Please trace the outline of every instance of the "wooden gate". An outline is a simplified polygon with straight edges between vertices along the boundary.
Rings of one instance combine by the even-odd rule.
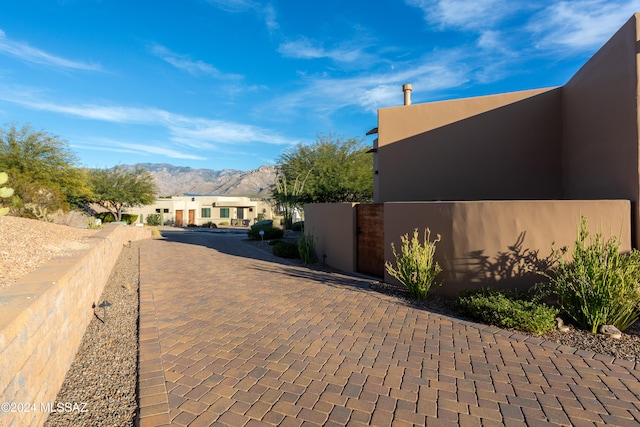
[[[183,210],[176,210],[175,213],[175,225],[179,227],[182,227],[183,225]]]
[[[191,208],[188,212],[188,225],[195,224],[195,210],[191,210]]]
[[[384,204],[358,204],[357,208],[357,271],[361,273],[381,278],[384,277]]]

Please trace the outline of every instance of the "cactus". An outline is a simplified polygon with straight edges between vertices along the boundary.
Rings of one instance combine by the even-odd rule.
[[[14,190],[10,188],[6,187],[0,187],[0,197],[3,198],[8,198],[12,196],[14,192]],[[6,183],[8,179],[8,175],[4,172],[0,172],[0,185]],[[7,207],[2,207],[4,208],[0,208],[0,216],[5,215],[9,212],[9,208]]]

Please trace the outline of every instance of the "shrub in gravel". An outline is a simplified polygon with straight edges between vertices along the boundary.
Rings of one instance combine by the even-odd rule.
[[[298,246],[296,244],[283,241],[279,239],[273,246],[273,251],[274,255],[285,258],[299,258]]]
[[[412,296],[419,300],[425,300],[431,290],[437,287],[441,284],[435,282],[437,276],[442,270],[438,263],[434,260],[434,256],[436,247],[436,243],[440,241],[440,235],[433,241],[430,240],[430,230],[427,228],[424,233],[423,243],[418,236],[418,229],[415,229],[411,241],[407,233],[401,237],[401,253],[398,254],[393,243],[391,243],[392,252],[396,261],[396,267],[387,261],[385,264],[386,271],[392,276],[406,286]]]
[[[307,234],[300,237],[297,242],[298,252],[301,259],[305,264],[310,264],[314,261],[315,257],[315,239],[313,234]]]
[[[253,240],[260,240],[262,239],[267,240],[276,239],[280,239],[284,237],[284,232],[282,229],[268,226],[259,226],[253,225],[248,231],[248,237]],[[264,234],[262,237],[260,234],[260,230],[264,230]]]
[[[622,332],[640,318],[640,251],[634,250],[627,254],[620,254],[620,241],[614,236],[605,242],[601,234],[597,233],[587,242],[589,235],[587,219],[582,217],[572,254],[572,260],[567,260],[564,256],[567,248],[559,250],[554,249],[555,264],[549,273],[543,273],[550,279],[548,290],[555,295],[562,310],[579,324],[596,334],[602,325],[613,325]]]
[[[146,220],[148,225],[151,226],[160,226],[161,224],[161,215],[157,213],[153,214],[148,215]]]
[[[488,288],[461,292],[457,302],[458,309],[463,313],[483,322],[494,325],[537,334],[542,334],[555,329],[555,320],[558,314],[559,310],[525,294]]]

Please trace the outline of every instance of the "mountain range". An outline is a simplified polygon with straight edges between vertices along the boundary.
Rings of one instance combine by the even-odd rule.
[[[246,171],[242,171],[230,169],[219,170],[203,169],[194,169],[190,167],[184,167],[167,164],[141,163],[129,167],[141,167],[151,172],[157,183],[159,196],[182,195],[226,195],[247,196],[270,197],[271,188],[275,181],[276,171],[275,166],[262,166],[257,169]]]

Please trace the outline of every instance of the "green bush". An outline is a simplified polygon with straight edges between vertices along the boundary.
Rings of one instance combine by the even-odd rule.
[[[128,225],[134,224],[137,220],[138,219],[138,215],[136,214],[122,214],[122,221],[125,221],[127,224]]]
[[[301,232],[299,231],[304,231],[304,221],[299,221],[292,224],[291,229],[292,231],[296,231]]]
[[[297,244],[298,252],[301,259],[305,264],[310,264],[314,261],[315,257],[315,240],[313,234],[307,234],[302,236],[298,239]]]
[[[277,239],[281,239],[284,235],[284,231],[278,228],[267,226],[259,226],[253,225],[248,231],[248,237],[253,240],[259,240],[263,239],[266,240]],[[264,236],[260,236],[260,230],[264,230]]]
[[[398,254],[393,243],[391,245],[393,254],[396,261],[397,269],[393,267],[391,263],[387,262],[385,264],[386,271],[392,276],[400,281],[408,289],[410,294],[415,298],[421,300],[425,299],[432,290],[441,285],[441,283],[436,284],[435,280],[437,276],[442,270],[438,263],[434,261],[434,256],[436,247],[436,243],[440,241],[440,234],[435,241],[430,241],[430,230],[427,228],[424,233],[423,243],[421,243],[418,237],[418,231],[416,227],[411,242],[407,234],[401,236],[402,247],[401,254]]]
[[[95,215],[95,217],[101,220],[103,224],[107,224],[115,221],[115,219],[112,213],[110,212],[100,212]]]
[[[550,272],[543,274],[550,279],[549,290],[556,296],[561,309],[580,325],[596,333],[602,325],[610,324],[623,331],[640,317],[640,252],[633,250],[627,254],[620,254],[620,241],[614,237],[605,242],[601,234],[597,233],[586,244],[589,236],[587,219],[582,217],[570,262],[563,257],[566,249],[552,250],[556,261]]]
[[[457,301],[458,309],[463,313],[483,322],[494,325],[537,334],[541,334],[555,329],[555,320],[558,314],[559,310],[534,299],[529,298],[525,295],[517,292],[503,291],[487,288],[462,292]]]
[[[160,226],[161,224],[161,215],[158,213],[153,213],[155,214],[151,214],[147,215],[147,217],[146,221],[149,226]]]
[[[224,226],[228,226],[229,224],[229,222],[227,221],[223,221],[219,223],[219,225]]]
[[[286,258],[297,258],[299,257],[297,244],[294,244],[280,240],[275,242],[273,246],[273,252],[275,256]]]

